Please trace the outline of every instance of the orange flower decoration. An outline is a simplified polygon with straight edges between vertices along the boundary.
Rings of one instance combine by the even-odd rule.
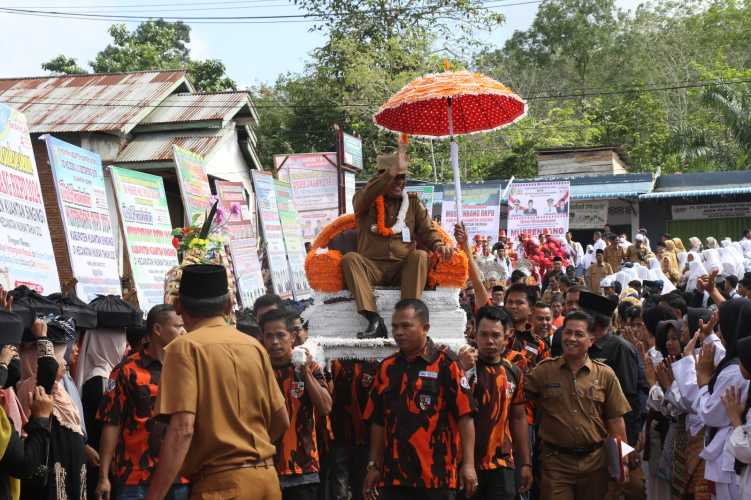
[[[379,195],[375,200],[376,214],[376,226],[378,234],[384,237],[390,237],[393,235],[393,231],[389,228],[385,226],[385,201],[383,195]]]
[[[314,290],[325,293],[335,293],[346,289],[341,268],[342,253],[333,249],[319,253],[319,249],[327,249],[331,241],[342,232],[356,228],[356,220],[354,214],[348,214],[339,217],[325,227],[312,244],[311,249],[306,258],[305,268],[308,281]],[[459,288],[465,285],[468,275],[468,263],[467,256],[461,251],[457,251],[449,262],[444,261],[436,254],[431,254],[431,268],[428,275],[428,285],[452,288]],[[435,226],[442,240],[448,246],[454,247],[453,239],[439,226]],[[378,212],[378,201],[376,207]]]

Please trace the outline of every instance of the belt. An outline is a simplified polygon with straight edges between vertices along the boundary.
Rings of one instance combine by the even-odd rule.
[[[191,482],[196,482],[208,476],[228,471],[240,469],[252,468],[256,469],[263,468],[274,468],[274,462],[272,458],[268,458],[263,460],[249,461],[244,463],[204,468],[194,475],[190,477]]]
[[[603,446],[604,442],[600,442],[586,447],[577,447],[573,448],[561,447],[548,442],[544,442],[544,447],[549,448],[554,451],[565,454],[575,456],[582,457],[590,454],[598,450]]]

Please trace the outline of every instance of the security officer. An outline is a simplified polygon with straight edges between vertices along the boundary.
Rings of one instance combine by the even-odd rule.
[[[580,292],[579,307],[593,317],[594,323],[593,334],[595,340],[589,350],[590,358],[608,365],[614,372],[631,407],[631,411],[624,415],[628,441],[631,446],[637,447],[646,412],[646,400],[649,389],[644,372],[643,361],[636,348],[622,337],[612,333],[612,316],[616,308],[615,304],[606,298],[589,292]],[[629,500],[644,499],[643,486],[645,481],[638,460],[638,454],[634,453],[629,458],[629,465],[632,470],[629,486],[625,488]],[[615,483],[611,484],[611,494],[616,487]]]
[[[541,497],[565,500],[605,498],[608,488],[607,459],[604,444],[608,436],[626,437],[623,416],[630,408],[614,373],[607,365],[590,359],[587,352],[594,339],[592,334],[593,318],[584,312],[574,311],[566,316],[562,338],[563,356],[544,360],[527,376],[525,391],[528,399],[535,401],[539,412],[539,436],[542,442],[541,471]]]
[[[398,153],[388,156],[379,156],[378,163],[381,172],[353,197],[353,206],[357,222],[357,252],[346,253],[342,260],[342,270],[346,284],[356,300],[358,312],[368,320],[368,326],[365,331],[358,333],[358,338],[387,337],[387,332],[383,320],[378,313],[372,288],[377,285],[401,285],[401,299],[420,298],[426,284],[429,266],[428,253],[415,247],[418,241],[426,248],[440,253],[446,259],[451,257],[453,250],[445,245],[437,232],[427,211],[417,196],[407,196],[405,189],[407,169],[406,145],[400,144]]]
[[[191,480],[193,498],[232,498],[238,500],[281,500],[281,492],[273,460],[275,453],[274,443],[282,437],[289,426],[289,417],[267,353],[260,343],[226,324],[223,315],[231,310],[226,271],[221,265],[192,265],[184,268],[175,309],[181,315],[188,334],[172,342],[165,350],[162,379],[155,408],[155,415],[170,418],[158,463],[146,499],[162,500],[180,470]]]

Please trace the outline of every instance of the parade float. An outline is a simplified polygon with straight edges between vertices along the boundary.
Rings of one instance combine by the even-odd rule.
[[[373,119],[379,127],[402,135],[402,141],[411,136],[450,139],[452,167],[455,185],[457,222],[462,222],[461,190],[457,136],[502,128],[522,118],[526,113],[526,102],[499,82],[482,75],[465,71],[450,71],[446,63],[444,72],[422,76],[412,81],[395,94],[378,110]],[[386,320],[389,338],[357,339],[355,333],[366,327],[366,320],[357,312],[354,299],[345,286],[341,267],[342,255],[356,250],[356,215],[342,215],[327,226],[314,241],[307,256],[305,266],[308,281],[315,292],[314,304],[302,314],[309,323],[310,341],[320,347],[327,358],[380,359],[395,352],[396,346],[391,338],[390,319],[395,305],[400,299],[400,287],[376,287],[374,291],[379,314]],[[459,304],[459,293],[469,277],[467,255],[457,250],[449,261],[445,261],[432,252],[427,286],[421,297],[430,310],[430,336],[437,343],[456,349],[465,343],[466,314]],[[445,245],[456,248],[456,241],[436,224]]]

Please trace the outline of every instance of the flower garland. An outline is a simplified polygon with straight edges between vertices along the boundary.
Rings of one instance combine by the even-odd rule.
[[[409,206],[409,196],[406,190],[403,190],[401,203],[395,224],[388,229],[385,225],[385,201],[383,195],[379,195],[375,200],[376,214],[376,224],[371,226],[371,231],[384,237],[390,237],[395,234],[400,234],[404,228],[406,216]]]

